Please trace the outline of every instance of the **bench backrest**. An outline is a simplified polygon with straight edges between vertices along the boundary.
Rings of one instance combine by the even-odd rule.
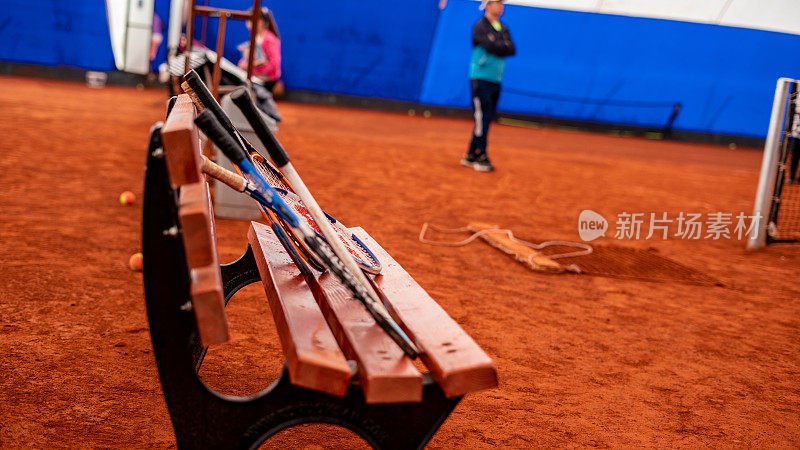
[[[199,133],[194,123],[195,108],[190,98],[185,94],[179,96],[162,129],[162,138],[171,187],[179,191],[178,204],[178,214],[186,256],[186,260],[190,271],[191,285],[190,289],[193,308],[201,341],[204,346],[222,343],[228,340],[229,336],[221,274],[216,244],[216,237],[213,210],[209,188],[204,175],[201,172],[201,154]]]

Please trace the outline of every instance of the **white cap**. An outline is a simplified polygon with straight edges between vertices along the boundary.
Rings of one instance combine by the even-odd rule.
[[[481,0],[481,4],[479,7],[480,10],[484,10],[487,4],[493,2],[499,1],[501,2],[504,0]]]

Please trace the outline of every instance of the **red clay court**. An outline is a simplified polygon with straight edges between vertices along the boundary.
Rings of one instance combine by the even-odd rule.
[[[496,223],[526,240],[577,240],[578,212],[590,208],[611,219],[621,212],[751,212],[761,158],[759,150],[649,140],[562,130],[493,126],[490,139],[495,172],[483,175],[459,166],[472,123],[468,121],[281,102],[284,121],[278,134],[322,206],[347,224],[365,228],[496,361],[501,387],[467,396],[430,442],[429,448],[558,447],[795,447],[800,445],[800,286],[800,246],[783,244],[748,253],[740,240],[614,240],[613,231],[595,243],[614,252],[656,255],[676,263],[655,276],[545,275],[533,272],[480,241],[458,249],[422,245],[416,238],[424,221],[455,229],[473,221]],[[128,270],[127,258],[141,246],[141,199],[148,128],[164,116],[164,91],[116,87],[94,90],[80,84],[3,76],[0,114],[5,140],[2,159],[0,282],[3,291],[0,319],[0,447],[86,447],[169,448],[175,441],[153,358],[143,298],[142,275]],[[263,288],[252,285],[236,295],[228,309],[233,339],[210,352],[200,374],[221,392],[255,393],[273,381],[283,362]],[[332,448],[359,444],[354,434],[325,425],[309,425],[285,431],[266,442],[265,447]],[[246,245],[247,221],[217,220],[221,261],[237,258]],[[122,207],[116,198],[127,189],[138,195],[133,207]],[[596,263],[613,264],[613,257]]]

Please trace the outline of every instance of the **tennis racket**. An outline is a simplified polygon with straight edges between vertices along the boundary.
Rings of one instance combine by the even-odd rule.
[[[322,232],[325,225],[318,225],[307,207],[284,175],[261,156],[256,150],[238,131],[195,70],[191,71],[184,76],[185,82],[184,89],[199,109],[203,110],[208,109],[231,135],[248,151],[250,160],[269,185],[275,188],[284,201],[302,218],[307,222],[312,229],[330,245],[329,237]],[[334,245],[333,250],[341,259],[343,254],[350,254],[360,268],[369,273],[378,274],[381,270],[381,264],[372,251],[343,225],[325,212],[323,222],[330,222],[336,238],[334,240],[340,242],[343,250]],[[279,217],[275,217],[262,207],[265,217],[271,222],[276,220],[281,223],[296,245],[302,252],[308,265],[319,271],[324,271],[325,266],[299,236],[293,235],[293,229]],[[371,290],[371,284],[366,288]],[[254,110],[255,114],[260,114]]]
[[[223,127],[210,110],[204,110],[195,118],[195,123],[240,170],[245,176],[244,185],[240,192],[246,193],[284,220],[302,239],[305,243],[322,261],[327,267],[365,308],[379,325],[410,358],[416,358],[419,354],[417,347],[391,317],[379,299],[378,293],[369,292],[353,272],[310,227],[305,221],[300,220],[279,195],[262,177],[249,159],[245,150]],[[362,271],[356,266],[355,271],[366,279]],[[367,280],[366,284],[371,287]]]
[[[248,121],[270,155],[271,159],[292,185],[297,193],[304,203],[310,216],[314,219],[322,234],[345,266],[355,277],[373,298],[378,299],[380,298],[363,272],[354,257],[339,238],[333,226],[319,206],[293,166],[286,151],[277,140],[258,111],[247,90],[242,88],[235,91],[231,94],[231,99],[240,110]]]

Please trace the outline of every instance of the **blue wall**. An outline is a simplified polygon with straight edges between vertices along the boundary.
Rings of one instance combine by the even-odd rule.
[[[107,71],[115,69],[109,33],[104,0],[0,0],[0,60],[52,66],[66,66]]]
[[[158,50],[155,58],[151,63],[151,69],[154,73],[158,73],[158,66],[162,63],[166,61],[167,51],[167,45],[169,21],[170,4],[170,0],[155,0],[154,5],[154,13],[157,14],[162,21],[164,29],[163,32],[163,40]]]
[[[418,100],[438,13],[437,2],[432,0],[405,0],[398,2],[366,2],[362,0],[305,0],[301,2],[293,0],[263,2],[273,10],[281,34],[283,78],[287,88],[413,101]],[[226,27],[226,57],[235,63],[242,55],[235,47],[250,38],[243,21],[229,21]],[[220,1],[209,4],[243,10],[249,9],[253,1],[241,0]],[[206,45],[214,50],[217,20],[208,20]],[[201,23],[199,18],[196,22],[199,36]]]
[[[598,122],[655,127],[664,126],[675,102],[683,105],[674,127],[682,130],[761,137],[766,133],[776,78],[783,76],[800,78],[800,58],[794,56],[800,47],[800,36],[731,27],[507,5],[503,20],[509,25],[519,53],[508,60],[499,107],[501,111]],[[438,11],[438,0],[412,0],[366,3],[362,0],[277,0],[264,2],[273,9],[282,35],[284,80],[288,88],[417,102],[434,105],[469,108],[468,71],[472,25],[482,16],[474,0],[450,0],[444,11]],[[100,0],[0,0],[0,60],[99,70],[114,70],[104,2]],[[242,21],[229,21],[224,55],[235,63],[241,56],[236,46],[250,37]],[[210,5],[245,10],[252,4],[249,0],[211,0]],[[208,20],[207,45],[214,48],[217,20]],[[168,0],[156,0],[156,10],[166,23],[168,19]],[[195,26],[199,37],[201,18]]]
[[[800,58],[790,56],[800,50],[800,36],[747,29],[655,19],[638,18],[507,5],[503,20],[509,27],[518,49],[517,56],[508,59],[499,107],[501,111],[580,120],[660,127],[667,121],[674,103],[682,103],[682,109],[673,127],[684,130],[764,137],[767,129],[776,79],[781,76],[800,77]],[[420,98],[422,102],[436,105],[469,107],[469,88],[465,76],[471,44],[469,26],[481,17],[474,3],[464,0],[451,0],[441,16]]]
[[[49,66],[59,66],[104,71],[116,70],[111,45],[105,4],[105,0],[0,0],[0,60]],[[167,24],[169,13],[169,0],[155,0],[155,11]],[[166,59],[166,34],[153,65],[154,68]]]

